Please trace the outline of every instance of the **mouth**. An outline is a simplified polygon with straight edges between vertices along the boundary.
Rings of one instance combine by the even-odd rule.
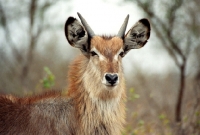
[[[107,84],[109,85],[105,85],[108,87],[114,87],[118,84]]]
[[[109,88],[112,88],[116,87],[118,83],[111,84],[109,83],[103,83],[102,81],[102,84],[105,84],[103,85]]]

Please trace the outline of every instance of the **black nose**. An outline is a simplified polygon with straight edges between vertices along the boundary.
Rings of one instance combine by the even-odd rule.
[[[105,77],[106,81],[113,86],[118,80],[118,75],[116,74],[106,74]]]

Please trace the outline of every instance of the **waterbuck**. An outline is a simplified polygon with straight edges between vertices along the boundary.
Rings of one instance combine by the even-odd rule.
[[[122,58],[132,49],[137,49],[143,47],[146,43],[150,35],[150,25],[148,19],[141,19],[125,34],[126,27],[128,22],[129,15],[126,17],[124,22],[116,36],[100,36],[96,35],[82,16],[78,13],[81,23],[73,17],[68,18],[65,25],[65,35],[70,45],[80,49],[82,53],[74,60],[69,68],[68,79],[69,84],[66,92],[50,92],[37,96],[20,98],[10,95],[4,95],[0,96],[0,134],[7,135],[77,135],[119,135],[123,129],[123,125],[125,122],[125,102],[126,98],[125,83],[122,66]]]

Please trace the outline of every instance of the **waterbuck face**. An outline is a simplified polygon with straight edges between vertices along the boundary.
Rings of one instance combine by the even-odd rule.
[[[88,76],[87,78],[89,86],[94,84],[94,87],[102,87],[102,85],[108,89],[112,89],[120,86],[121,83],[123,83],[123,76],[121,63],[121,59],[132,49],[137,49],[143,47],[146,43],[150,35],[150,25],[148,19],[142,19],[137,22],[125,35],[125,32],[128,21],[129,16],[127,16],[117,35],[112,37],[96,36],[85,20],[78,12],[79,19],[80,17],[81,23],[76,19],[72,17],[69,17],[65,25],[65,34],[68,41],[73,47],[79,48],[82,52],[89,60],[86,71]]]
[[[102,84],[106,86],[111,87],[115,86],[120,83],[119,82],[122,76],[122,69],[121,62],[122,54],[124,53],[123,48],[123,41],[121,38],[117,37],[107,38],[98,36],[94,36],[91,40],[90,49],[90,60],[91,64],[97,73],[98,72],[99,72],[100,78],[99,78]]]

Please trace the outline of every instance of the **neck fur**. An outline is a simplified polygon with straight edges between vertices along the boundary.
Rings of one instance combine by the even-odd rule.
[[[100,134],[120,134],[120,130],[122,129],[122,125],[124,124],[125,112],[125,107],[124,103],[125,95],[125,90],[124,85],[119,86],[112,90],[108,90],[106,87],[102,87],[102,84],[96,83],[95,82],[94,78],[91,77],[91,74],[97,77],[101,75],[95,74],[94,75],[93,70],[86,70],[89,61],[88,58],[87,58],[83,56],[79,56],[72,64],[70,68],[69,74],[69,80],[68,95],[73,99],[75,107],[77,117],[81,127],[83,129],[81,134],[92,134],[97,132]]]

